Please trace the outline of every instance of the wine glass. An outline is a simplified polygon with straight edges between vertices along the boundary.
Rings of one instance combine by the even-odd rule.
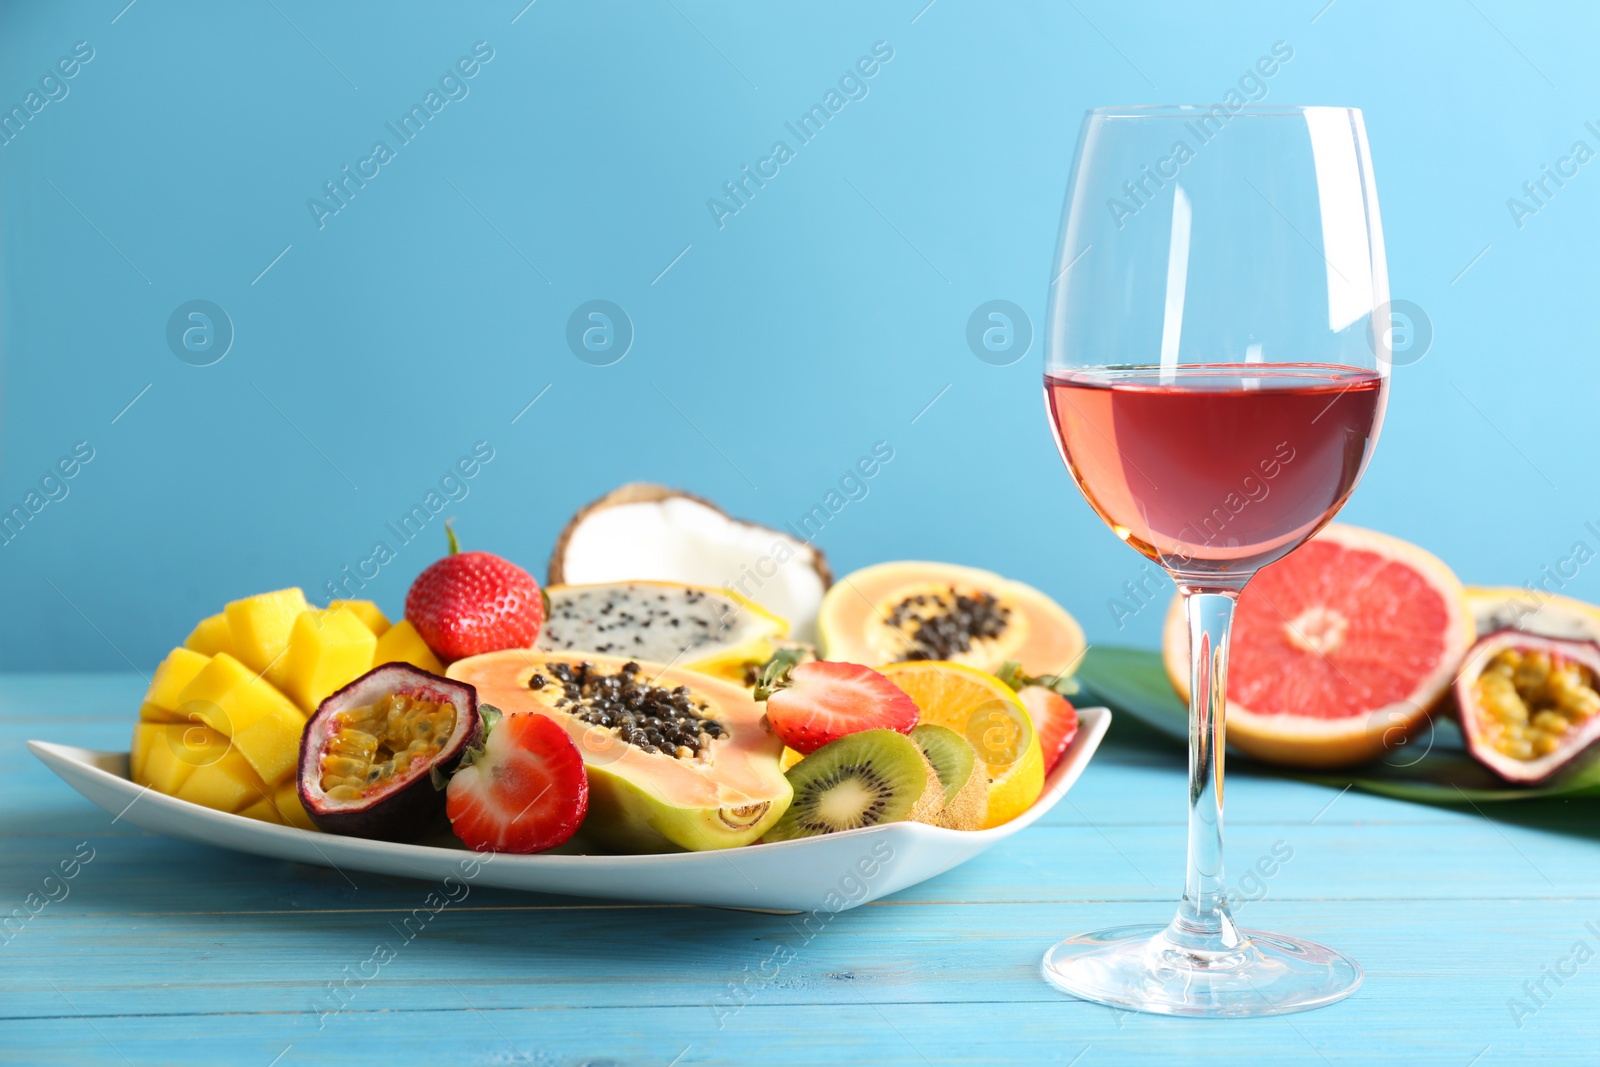
[[[1080,491],[1118,537],[1167,570],[1181,594],[1191,639],[1188,876],[1177,916],[1167,925],[1130,926],[1077,935],[1053,947],[1043,960],[1046,979],[1075,996],[1127,1009],[1188,1016],[1249,1016],[1311,1009],[1349,996],[1362,982],[1359,965],[1337,952],[1299,939],[1236,927],[1226,901],[1222,848],[1224,704],[1229,629],[1237,595],[1258,569],[1288,554],[1325,525],[1353,492],[1377,439],[1386,401],[1390,363],[1387,267],[1363,117],[1356,108],[1243,105],[1238,109],[1179,106],[1100,108],[1086,113],[1066,200],[1049,304],[1045,396],[1058,447]]]

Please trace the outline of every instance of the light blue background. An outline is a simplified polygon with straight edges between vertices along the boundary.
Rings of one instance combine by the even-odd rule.
[[[1436,334],[1426,358],[1396,370],[1389,418],[1373,465],[1343,517],[1421,542],[1471,581],[1522,584],[1596,536],[1594,293],[1600,161],[1591,162],[1519,230],[1505,202],[1589,133],[1600,85],[1592,54],[1600,13],[1583,5],[1347,0],[1227,5],[936,1],[749,6],[681,0],[414,5],[99,0],[78,4],[8,3],[0,13],[0,105],[9,110],[80,39],[96,55],[0,154],[3,398],[0,510],[10,509],[80,439],[96,456],[0,555],[0,668],[148,668],[200,618],[234,596],[295,583],[316,594],[481,439],[496,453],[451,511],[467,544],[507,554],[541,575],[553,538],[575,507],[626,479],[661,480],[712,497],[736,514],[778,524],[807,511],[876,440],[891,442],[896,457],[818,539],[839,572],[886,558],[929,557],[996,568],[1044,587],[1078,614],[1095,641],[1153,645],[1161,610],[1144,610],[1119,630],[1107,603],[1142,566],[1083,504],[1054,452],[1039,399],[1040,345],[1011,367],[981,363],[963,339],[969,312],[988,299],[1014,300],[1040,325],[1060,206],[1082,109],[1108,103],[1215,101],[1279,39],[1295,53],[1270,84],[1269,101],[1364,107],[1384,212],[1393,294],[1426,308]],[[880,40],[895,58],[721,231],[705,204]],[[495,59],[320,231],[305,205],[481,39]],[[610,368],[581,363],[563,340],[572,309],[598,297],[626,308],[638,334],[627,357]],[[174,308],[199,297],[224,307],[238,334],[225,360],[200,369],[175,359],[164,338]],[[443,542],[437,529],[383,569],[370,589],[391,612]],[[1565,590],[1600,599],[1600,567],[1587,567]]]

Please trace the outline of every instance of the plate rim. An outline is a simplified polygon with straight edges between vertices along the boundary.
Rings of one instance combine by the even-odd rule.
[[[29,752],[81,796],[85,794],[63,773],[63,763],[131,799],[123,812],[150,793],[158,805],[189,820],[222,829],[249,827],[255,833],[282,841],[338,839],[339,845],[370,856],[431,857],[443,855],[494,855],[496,864],[507,862],[524,869],[578,869],[599,867],[618,861],[666,866],[703,863],[708,855],[758,851],[765,855],[817,848],[823,843],[893,833],[934,845],[960,845],[974,855],[1033,824],[1056,805],[1086,769],[1107,733],[1113,714],[1109,708],[1097,705],[1076,709],[1081,726],[1068,751],[1046,779],[1040,798],[1021,814],[995,827],[974,831],[956,830],[922,823],[898,822],[779,842],[759,842],[735,848],[695,852],[614,854],[554,854],[476,853],[471,849],[328,834],[258,820],[206,807],[155,791],[105,769],[97,763],[127,757],[128,753],[90,748],[29,738],[26,743]],[[215,840],[212,846],[259,855],[245,844],[225,844]],[[84,796],[102,810],[111,810]]]

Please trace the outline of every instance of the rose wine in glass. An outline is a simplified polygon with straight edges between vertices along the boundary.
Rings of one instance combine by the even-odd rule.
[[[1132,369],[1047,375],[1047,398],[1057,442],[1077,484],[1098,514],[1127,542],[1152,559],[1193,571],[1209,566],[1221,573],[1252,571],[1280,558],[1328,521],[1355,487],[1382,409],[1383,379],[1376,371],[1334,366],[1192,364],[1176,369],[1167,382],[1158,371]]]
[[[1055,945],[1043,960],[1046,980],[1079,997],[1133,1010],[1192,1016],[1249,1016],[1311,1009],[1340,1000],[1358,988],[1362,973],[1353,960],[1309,941],[1236,927],[1226,904],[1222,839],[1222,791],[1228,632],[1237,595],[1258,569],[1288,554],[1328,523],[1356,488],[1382,424],[1390,368],[1386,265],[1363,119],[1354,108],[1220,106],[1099,108],[1086,115],[1067,197],[1049,312],[1045,398],[1056,443],[1076,485],[1113,533],[1172,575],[1184,600],[1191,654],[1188,865],[1183,898],[1172,922],[1084,933]]]

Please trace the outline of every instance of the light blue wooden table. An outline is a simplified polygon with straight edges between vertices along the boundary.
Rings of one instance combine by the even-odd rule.
[[[1204,1022],[1119,1013],[1057,995],[1038,976],[1040,956],[1061,935],[1118,923],[1166,919],[1182,872],[1184,779],[1179,754],[1121,721],[1079,784],[1046,820],[968,865],[881,902],[844,913],[808,940],[789,918],[674,906],[636,906],[482,890],[444,911],[332,1014],[329,988],[359,968],[428,892],[422,883],[281,863],[144,835],[86,803],[27,754],[24,739],[124,749],[143,682],[132,674],[0,678],[0,913],[37,913],[6,924],[0,951],[0,1062],[24,1064],[526,1064],[661,1067],[707,1064],[1373,1064],[1452,1067],[1600,1062],[1600,929],[1600,804],[1574,801],[1451,811],[1237,772],[1228,778],[1230,864],[1244,922],[1314,938],[1352,953],[1366,967],[1366,985],[1348,1002],[1313,1013],[1251,1021]],[[1245,867],[1274,852],[1291,855],[1270,877],[1239,882]]]

